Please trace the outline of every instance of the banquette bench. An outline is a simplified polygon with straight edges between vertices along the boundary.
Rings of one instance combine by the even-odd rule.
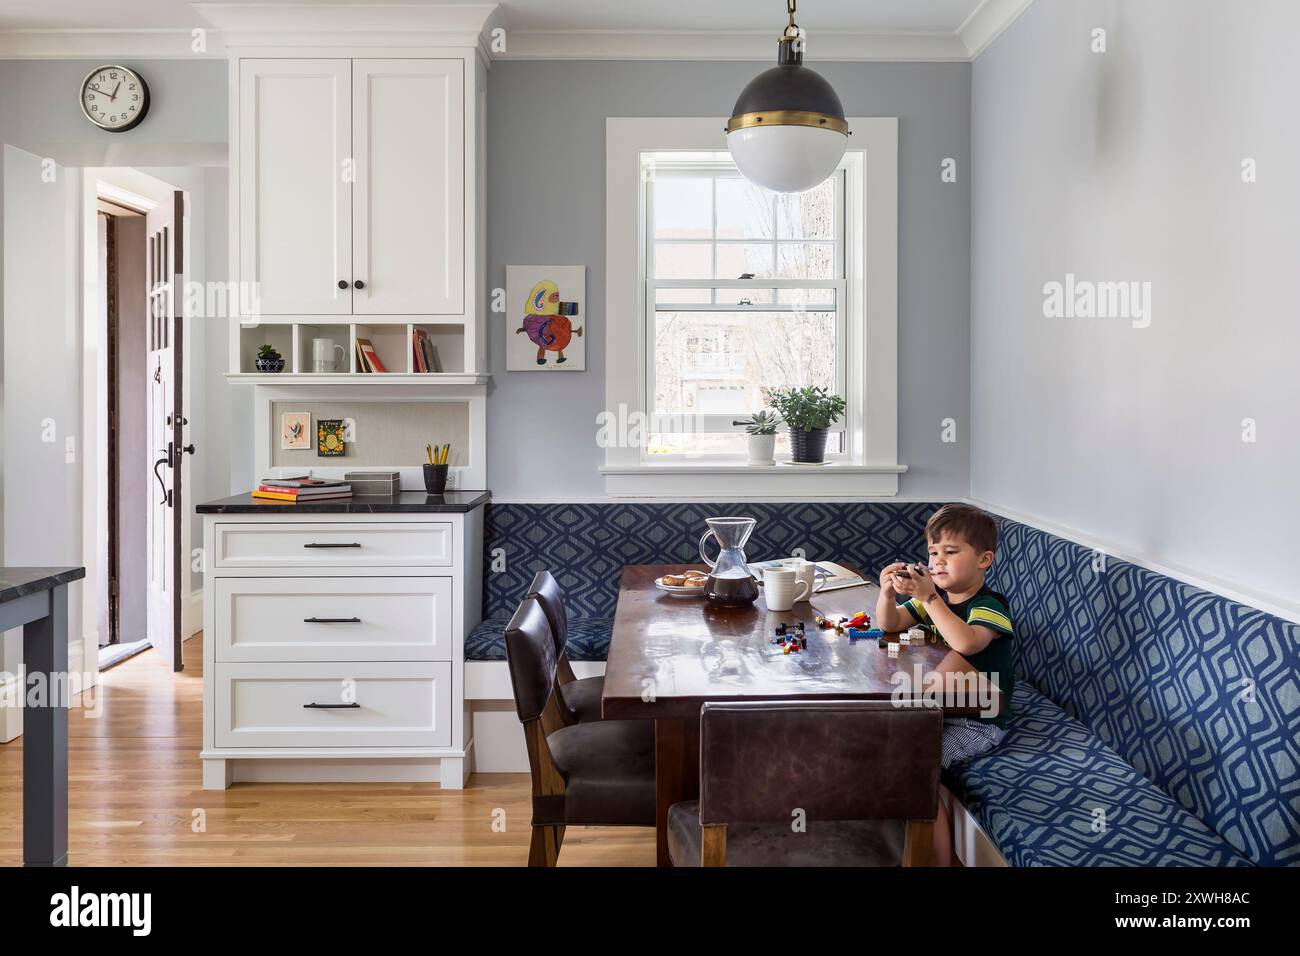
[[[1009,519],[1001,519],[999,553],[988,583],[1009,597],[1016,626],[1017,684],[1007,736],[997,750],[945,775],[944,782],[1004,861],[1015,866],[1300,865],[1300,626]],[[621,568],[627,564],[698,563],[697,544],[707,516],[745,513],[759,520],[746,552],[754,559],[802,552],[811,559],[849,561],[873,575],[892,560],[924,556],[923,524],[940,503],[866,502],[732,503],[612,503],[490,504],[485,518],[484,619],[466,640],[467,671],[489,662],[505,662],[504,628],[537,569],[550,569],[563,589],[570,617],[568,653],[576,668],[600,666],[607,654]]]

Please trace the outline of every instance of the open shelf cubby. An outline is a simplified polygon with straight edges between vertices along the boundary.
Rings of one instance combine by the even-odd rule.
[[[474,384],[463,380],[486,380],[486,372],[466,372],[466,328],[459,322],[418,321],[409,323],[393,317],[368,322],[330,321],[324,317],[318,320],[287,321],[240,326],[229,378],[253,382],[267,382],[279,379],[334,383],[391,381],[399,377],[416,381]],[[263,344],[273,345],[286,361],[281,373],[260,373],[256,366],[257,348]],[[417,330],[425,335],[436,352],[439,371],[421,371],[414,352]],[[371,344],[385,370],[381,374],[363,371],[357,352],[358,338]],[[322,338],[343,349],[325,348],[327,369],[315,370],[314,343]]]

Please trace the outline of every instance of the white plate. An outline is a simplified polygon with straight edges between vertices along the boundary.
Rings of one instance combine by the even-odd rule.
[[[656,587],[664,592],[675,596],[688,597],[692,597],[703,596],[705,588],[702,586],[699,587],[670,585],[663,583],[662,577],[655,580]]]

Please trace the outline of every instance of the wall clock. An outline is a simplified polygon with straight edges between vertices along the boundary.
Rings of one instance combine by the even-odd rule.
[[[150,101],[148,86],[140,75],[131,69],[118,65],[106,65],[93,70],[83,81],[80,93],[81,108],[86,117],[96,126],[110,132],[124,132],[138,126],[148,112]]]

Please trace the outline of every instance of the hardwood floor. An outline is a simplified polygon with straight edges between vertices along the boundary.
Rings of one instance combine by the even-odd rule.
[[[175,675],[149,650],[103,673],[103,705],[98,717],[79,707],[69,713],[69,865],[133,866],[138,865],[489,865],[522,866],[528,861],[530,792],[527,774],[473,774],[465,791],[441,791],[437,784],[237,784],[225,791],[203,791],[198,754],[201,748],[202,635],[185,643],[186,671]],[[655,865],[654,832],[646,828],[572,828],[567,831],[559,866]],[[0,747],[0,866],[21,865],[21,737]],[[504,811],[504,833],[493,829],[498,810]]]

